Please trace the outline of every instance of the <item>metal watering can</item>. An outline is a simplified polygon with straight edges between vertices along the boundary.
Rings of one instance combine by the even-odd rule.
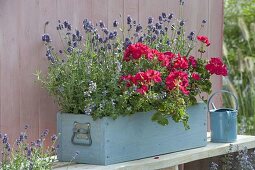
[[[237,113],[238,107],[238,101],[235,95],[229,91],[221,90],[211,95],[208,101],[208,109],[210,114],[211,134],[211,142],[220,143],[225,143],[232,142],[236,141],[237,137],[237,117],[238,111]],[[227,93],[234,97],[235,101],[236,108],[235,109],[223,108],[217,109],[211,101],[214,96],[220,93]],[[210,110],[209,109],[210,103],[214,109]]]

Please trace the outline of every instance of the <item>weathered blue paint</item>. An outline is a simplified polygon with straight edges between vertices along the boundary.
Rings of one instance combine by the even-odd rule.
[[[58,113],[57,117],[58,123],[58,132],[62,134],[59,136],[60,147],[58,153],[58,157],[59,161],[70,161],[77,150],[81,153],[79,155],[75,160],[75,162],[82,163],[97,164],[106,165],[138,159],[156,155],[169,153],[183,150],[205,146],[207,143],[207,109],[205,103],[200,103],[190,107],[187,110],[190,116],[189,122],[190,128],[189,130],[185,130],[182,123],[176,123],[171,120],[169,126],[163,126],[151,121],[152,112],[144,113],[137,113],[131,116],[119,117],[116,121],[106,117],[99,120],[93,121],[91,117],[86,115],[81,115]],[[76,145],[71,142],[71,138],[73,133],[73,124],[75,121],[81,123],[85,123],[89,122],[91,126],[90,132],[91,130],[92,145],[88,146]]]
[[[237,137],[237,110],[229,109],[218,109],[211,112],[210,111],[211,130],[211,142],[220,143],[230,143],[236,141]]]

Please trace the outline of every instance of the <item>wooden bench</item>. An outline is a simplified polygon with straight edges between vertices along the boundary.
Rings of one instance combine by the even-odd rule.
[[[229,152],[229,147],[230,143],[213,143],[209,142],[210,138],[208,136],[208,145],[204,147],[177,152],[153,157],[137,160],[116,164],[105,166],[96,165],[78,164],[63,162],[57,162],[54,166],[54,170],[66,170],[68,166],[68,170],[84,170],[82,169],[91,170],[155,170],[159,169],[164,170],[178,170],[178,165],[183,164],[190,162],[199,160],[218,156],[226,154]],[[249,149],[255,148],[255,136],[238,135],[237,141],[233,143],[233,152],[235,152],[237,148],[236,146],[238,145],[240,150],[245,147]]]

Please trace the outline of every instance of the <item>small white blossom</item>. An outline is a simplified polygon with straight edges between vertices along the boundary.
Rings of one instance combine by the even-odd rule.
[[[111,99],[112,105],[114,108],[116,104],[115,99]]]
[[[102,93],[104,97],[107,95],[108,91],[106,90],[105,89]]]
[[[95,82],[91,81],[89,83],[89,91],[92,92],[96,91],[97,86]]]
[[[117,63],[117,71],[120,72],[121,72],[122,68],[122,65],[119,61],[115,63]]]
[[[90,91],[85,91],[84,94],[85,97],[91,97],[91,95]]]
[[[84,113],[87,115],[91,115],[92,109],[89,107],[85,107],[84,109]]]

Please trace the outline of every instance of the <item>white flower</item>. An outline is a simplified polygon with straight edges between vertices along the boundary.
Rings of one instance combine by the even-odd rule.
[[[89,83],[89,91],[92,92],[96,91],[97,86],[95,82],[91,81]]]

